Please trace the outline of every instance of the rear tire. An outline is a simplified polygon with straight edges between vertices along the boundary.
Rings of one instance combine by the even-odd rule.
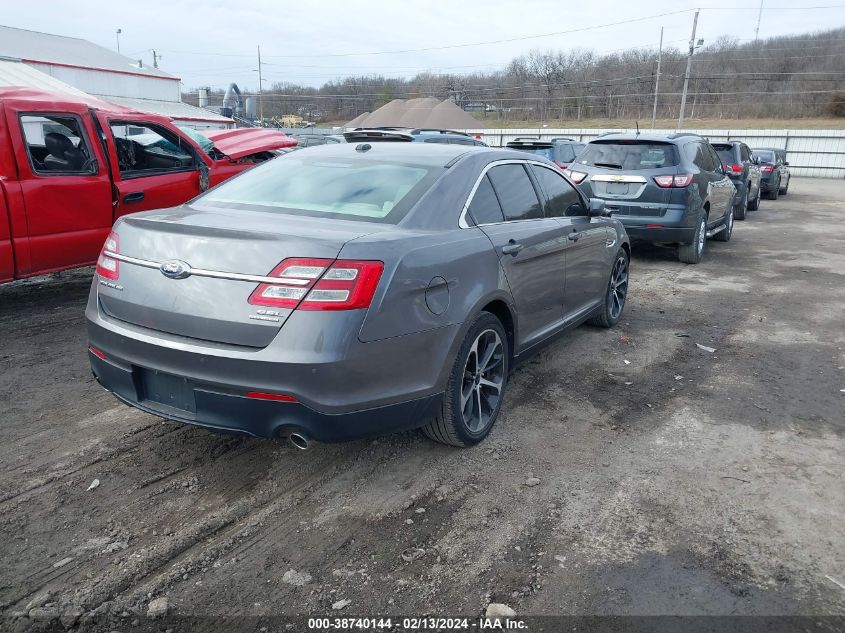
[[[734,214],[734,218],[737,220],[744,221],[746,218],[746,214],[749,207],[748,195],[748,186],[746,186],[742,199],[739,206],[735,208]]]
[[[696,264],[700,262],[706,248],[706,229],[707,217],[702,209],[699,216],[697,227],[693,237],[693,241],[689,244],[683,244],[679,246],[678,251],[679,260],[684,263],[691,264]]]
[[[615,327],[621,317],[628,294],[629,257],[625,249],[620,248],[615,257],[613,266],[611,270],[603,304],[599,313],[590,318],[588,322],[592,325],[605,328]]]
[[[770,200],[777,200],[779,196],[779,194],[780,182],[778,182],[777,186],[772,188],[768,193],[766,197]]]
[[[788,194],[789,182],[790,179],[788,179],[786,185],[783,189],[779,190],[779,194],[782,195],[786,195]]]
[[[752,211],[758,211],[761,198],[761,190],[758,184],[758,189],[755,198],[749,202],[748,209]]]
[[[509,352],[507,335],[500,320],[489,312],[481,312],[472,323],[459,350],[450,374],[440,412],[422,428],[423,433],[432,440],[455,447],[467,447],[477,444],[489,434],[498,416],[504,398],[509,368]]]
[[[726,242],[731,239],[734,222],[734,212],[732,208],[728,214],[725,220],[726,225],[724,229],[715,234],[714,239],[718,241]]]

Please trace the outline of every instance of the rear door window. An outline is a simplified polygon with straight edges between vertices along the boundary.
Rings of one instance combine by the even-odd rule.
[[[543,218],[543,212],[535,190],[523,165],[519,164],[506,164],[494,167],[488,172],[489,176],[501,205],[506,221],[512,221]]]
[[[678,165],[675,149],[672,144],[632,141],[622,141],[620,142],[593,142],[588,144],[583,152],[578,158],[579,163],[589,165],[627,170],[625,171],[652,169]]]
[[[500,223],[504,221],[503,213],[497,197],[487,175],[485,175],[481,180],[468,209],[469,214],[474,222],[478,225],[496,223]]]
[[[533,164],[532,170],[541,187],[546,195],[545,217],[566,217],[587,215],[580,196],[573,186],[561,175],[550,169]]]
[[[19,118],[29,160],[34,172],[40,175],[50,176],[55,175],[91,175],[97,173],[97,168],[89,145],[82,130],[81,122],[75,115],[45,114],[23,114]]]

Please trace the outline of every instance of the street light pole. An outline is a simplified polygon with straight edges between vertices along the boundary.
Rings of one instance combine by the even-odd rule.
[[[691,66],[692,58],[696,45],[696,31],[699,14],[699,10],[696,10],[693,23],[691,38],[689,44],[689,50],[684,81],[677,130],[682,129],[684,120],[684,114],[687,96],[689,80],[691,71]]]
[[[116,31],[117,52],[120,53],[120,34],[122,33],[122,29],[118,28]]]
[[[658,100],[658,93],[661,68],[663,35],[664,30],[661,26],[659,48],[656,73],[655,82],[653,111],[652,122],[651,126],[654,130],[656,121],[656,115]]]

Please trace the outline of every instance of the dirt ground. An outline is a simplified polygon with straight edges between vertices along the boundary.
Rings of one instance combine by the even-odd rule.
[[[120,404],[91,380],[83,314],[91,272],[90,268],[0,287],[0,611],[0,630],[46,627],[54,616],[78,630],[128,630],[145,622],[151,600],[171,616],[189,616],[217,631],[208,616],[353,615],[480,615],[491,602],[506,603],[520,615],[845,615],[845,181],[793,180],[788,196],[767,202],[737,225],[730,243],[709,242],[704,264],[680,265],[669,248],[643,247],[634,251],[630,299],[621,323],[612,331],[581,326],[515,370],[501,417],[488,440],[473,449],[459,450],[434,444],[416,432],[301,451],[283,443],[223,436],[170,423]]]

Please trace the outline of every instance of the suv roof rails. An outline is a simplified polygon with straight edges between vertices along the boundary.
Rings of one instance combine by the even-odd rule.
[[[682,137],[689,136],[704,138],[700,135],[692,132],[677,132],[667,136],[667,138],[673,139]]]
[[[471,137],[471,135],[467,133],[457,131],[448,129],[432,128],[415,128],[411,129],[409,133],[413,134],[430,133],[449,134],[453,134],[467,137]]]

